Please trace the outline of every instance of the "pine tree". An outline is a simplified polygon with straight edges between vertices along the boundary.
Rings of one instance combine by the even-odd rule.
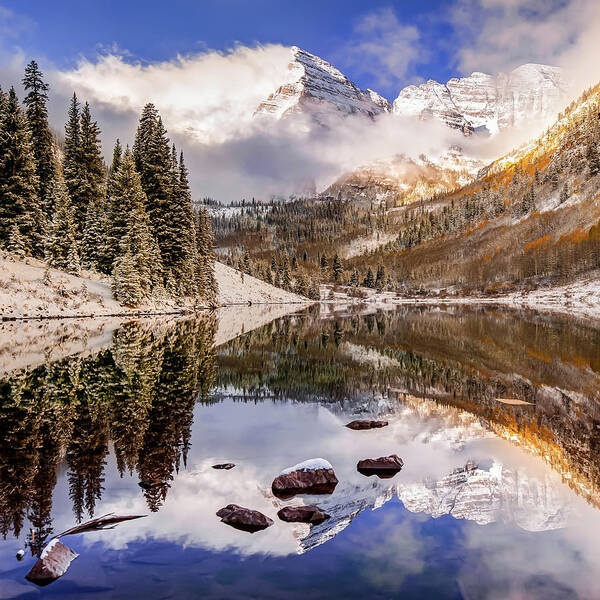
[[[114,298],[125,305],[131,307],[137,307],[141,302],[144,295],[143,293],[139,274],[136,268],[136,262],[135,258],[130,251],[128,251],[117,260],[111,281],[111,291]]]
[[[114,179],[118,171],[121,164],[123,151],[119,139],[117,139],[113,151],[113,155],[111,165],[109,169],[107,183],[107,198],[111,196],[113,192]]]
[[[208,303],[215,303],[217,298],[218,290],[218,286],[214,272],[215,255],[214,248],[214,239],[209,215],[206,209],[203,207],[198,210],[196,217],[196,239],[198,254],[198,266],[199,272],[198,279],[202,281],[202,287],[199,288],[200,297]]]
[[[25,241],[20,231],[18,224],[15,221],[11,227],[8,240],[7,249],[12,253],[20,257],[24,256],[26,252],[26,246]]]
[[[137,170],[140,176],[142,188],[147,198],[146,208],[149,216],[154,235],[160,248],[163,265],[165,280],[171,267],[171,258],[170,254],[177,243],[177,239],[172,238],[172,230],[170,222],[170,206],[171,192],[169,184],[172,180],[171,173],[172,161],[168,138],[157,111],[153,104],[147,104],[143,110],[137,131],[133,148],[133,153]]]
[[[105,194],[105,171],[102,159],[99,137],[100,131],[96,122],[92,120],[89,105],[86,101],[81,113],[80,122],[80,138],[79,166],[81,186],[79,190],[79,196],[73,202],[77,227],[81,234],[81,250],[82,262],[86,268],[98,269],[102,266],[104,257],[106,253],[105,224],[105,213],[106,209]]]
[[[130,254],[119,272],[126,274],[131,262],[136,268],[138,275],[138,283],[144,295],[149,295],[153,289],[162,283],[162,267],[159,250],[151,229],[148,216],[145,208],[146,200],[131,152],[128,147],[123,155],[121,164],[114,178],[113,195],[110,200],[110,228],[107,247],[107,255],[114,270],[121,257]]]
[[[332,267],[334,281],[338,282],[340,280],[341,276],[343,273],[343,268],[340,261],[338,254],[336,253],[333,260]]]
[[[373,273],[371,267],[369,267],[368,270],[367,274],[363,282],[364,287],[373,288],[375,284],[375,281]]]
[[[75,93],[74,93],[71,100],[68,113],[68,119],[65,128],[65,136],[63,160],[63,172],[65,185],[75,212],[75,222],[78,228],[78,238],[82,230],[87,209],[81,200],[83,183],[81,168],[81,139],[80,106]]]
[[[44,220],[37,193],[38,180],[35,171],[35,162],[25,116],[19,104],[14,88],[11,88],[6,99],[0,127],[0,244],[6,244],[11,230],[16,222],[23,238],[26,252],[31,252],[36,255],[41,255],[43,242]]]
[[[187,170],[183,161],[183,152],[178,163],[175,146],[173,146],[171,157],[170,188],[168,231],[169,249],[167,250],[169,258],[169,267],[175,279],[178,293],[183,296],[194,296],[198,288],[196,279],[197,261],[196,235],[193,208]]]
[[[565,183],[561,189],[559,200],[560,204],[562,204],[568,200],[569,196],[569,190],[568,183],[565,182]]]
[[[48,221],[52,213],[51,196],[51,190],[57,174],[53,140],[48,121],[47,103],[49,86],[43,79],[43,75],[35,61],[30,61],[25,70],[25,75],[22,83],[27,93],[24,99],[27,121],[30,134],[38,181],[37,186],[37,193]]]
[[[588,144],[586,156],[588,164],[590,176],[592,177],[600,173],[600,155],[598,151],[597,143],[593,140],[590,140],[589,144]]]
[[[301,273],[296,279],[295,286],[294,290],[296,294],[303,296],[307,296],[308,290],[307,282],[305,276]]]
[[[380,265],[377,270],[377,272],[375,282],[375,288],[380,291],[384,289],[383,288],[385,284],[385,269],[383,265]]]
[[[49,225],[45,241],[45,259],[50,265],[63,270],[68,270],[70,262],[73,263],[74,255],[77,251],[76,228],[73,211],[67,191],[63,182],[58,179],[54,183],[51,195],[51,199],[54,210],[53,218]]]

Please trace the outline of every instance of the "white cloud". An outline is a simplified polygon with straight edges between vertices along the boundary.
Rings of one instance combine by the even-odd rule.
[[[102,56],[96,61],[82,60],[75,70],[59,73],[57,79],[61,87],[75,90],[80,95],[122,113],[133,112],[137,114],[148,101],[154,102],[165,120],[176,133],[188,135],[202,142],[221,142],[242,133],[252,120],[252,114],[258,103],[285,81],[288,71],[289,49],[279,45],[268,45],[251,48],[240,46],[228,52],[209,51],[152,64],[133,63],[126,60],[123,55],[109,54]]]
[[[376,78],[379,84],[385,87],[393,85],[399,88],[402,81],[409,75],[414,75],[413,70],[416,63],[426,61],[427,53],[421,42],[420,32],[415,26],[402,24],[391,7],[367,13],[358,21],[355,28],[355,39],[349,42],[343,49],[339,58],[356,72],[368,73]]]
[[[600,46],[600,3],[596,0],[459,0],[452,6],[451,21],[456,30],[456,38],[460,43],[457,52],[458,66],[465,74],[477,70],[493,73],[512,69],[524,63],[533,62],[562,66],[575,83],[577,90],[600,79],[600,63],[596,60]]]
[[[111,54],[102,56],[95,62],[84,60],[72,71],[53,73],[53,87],[65,112],[68,95],[75,89],[79,98],[89,100],[102,129],[106,156],[116,136],[124,143],[131,142],[139,113],[146,102],[153,101],[160,111],[170,136],[185,152],[196,196],[213,196],[225,202],[251,196],[264,199],[295,192],[309,180],[314,180],[320,190],[344,172],[365,163],[401,152],[413,155],[437,150],[441,142],[456,135],[439,124],[417,125],[385,114],[375,122],[362,117],[339,119],[333,116],[334,126],[328,129],[317,127],[301,117],[280,120],[252,117],[259,103],[289,79],[290,49],[279,45],[251,47],[240,47],[225,53],[213,51],[153,64],[132,63],[121,55]]]

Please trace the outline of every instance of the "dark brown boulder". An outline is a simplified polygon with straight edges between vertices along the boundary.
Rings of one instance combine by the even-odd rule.
[[[333,492],[338,483],[338,480],[331,464],[323,459],[311,459],[284,470],[276,477],[272,483],[272,490],[274,495],[281,498],[289,498],[297,494],[329,494]]]
[[[346,427],[355,430],[365,430],[384,427],[388,425],[388,421],[370,420],[354,420],[346,425]]]
[[[330,518],[330,515],[323,512],[315,505],[309,505],[307,506],[290,506],[280,509],[277,514],[282,521],[291,522],[298,522],[314,524],[319,524]]]
[[[26,576],[26,579],[40,586],[45,586],[59,578],[66,572],[71,562],[79,555],[55,538],[45,547],[40,557]]]
[[[229,470],[235,467],[235,463],[221,463],[223,464],[218,464],[212,465],[213,470],[214,469],[223,470]]]
[[[381,479],[391,478],[399,472],[403,466],[403,460],[395,454],[385,457],[381,457],[374,459],[365,459],[358,462],[357,469],[360,473],[367,476],[376,475]]]
[[[231,504],[217,511],[216,515],[221,517],[221,521],[237,529],[252,533],[265,529],[273,524],[273,520],[258,511],[242,507],[235,504]]]

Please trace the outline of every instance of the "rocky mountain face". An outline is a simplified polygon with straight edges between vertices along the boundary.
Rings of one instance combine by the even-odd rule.
[[[472,462],[468,462],[464,467],[458,468],[439,480],[398,486],[397,493],[406,508],[412,512],[423,512],[436,518],[447,514],[459,519],[471,520],[481,525],[499,521],[514,523],[521,528],[528,531],[543,531],[565,527],[569,509],[565,499],[547,478],[533,478],[520,468],[513,469],[495,461],[487,470]]]
[[[291,50],[288,80],[256,108],[255,116],[265,115],[280,118],[296,114],[307,114],[318,123],[325,124],[331,116],[362,115],[371,118],[385,112],[390,112],[391,107],[388,101],[372,90],[361,90],[341,72],[326,61],[295,46]]]
[[[495,77],[477,71],[465,78],[452,78],[445,85],[431,79],[425,84],[408,86],[401,91],[393,104],[393,114],[404,116],[415,116],[425,119],[432,118],[440,120],[449,126],[470,133],[482,131],[493,135],[502,129],[519,125],[529,119],[549,119],[559,110],[566,97],[568,85],[560,68],[536,64],[525,64],[506,74],[502,73]]]

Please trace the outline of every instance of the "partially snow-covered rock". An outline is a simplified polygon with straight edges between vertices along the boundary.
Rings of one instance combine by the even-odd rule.
[[[321,458],[315,458],[303,462],[283,470],[274,480],[272,484],[272,490],[275,495],[282,498],[292,497],[297,494],[331,494],[337,485],[338,481],[332,466],[329,462]]]

